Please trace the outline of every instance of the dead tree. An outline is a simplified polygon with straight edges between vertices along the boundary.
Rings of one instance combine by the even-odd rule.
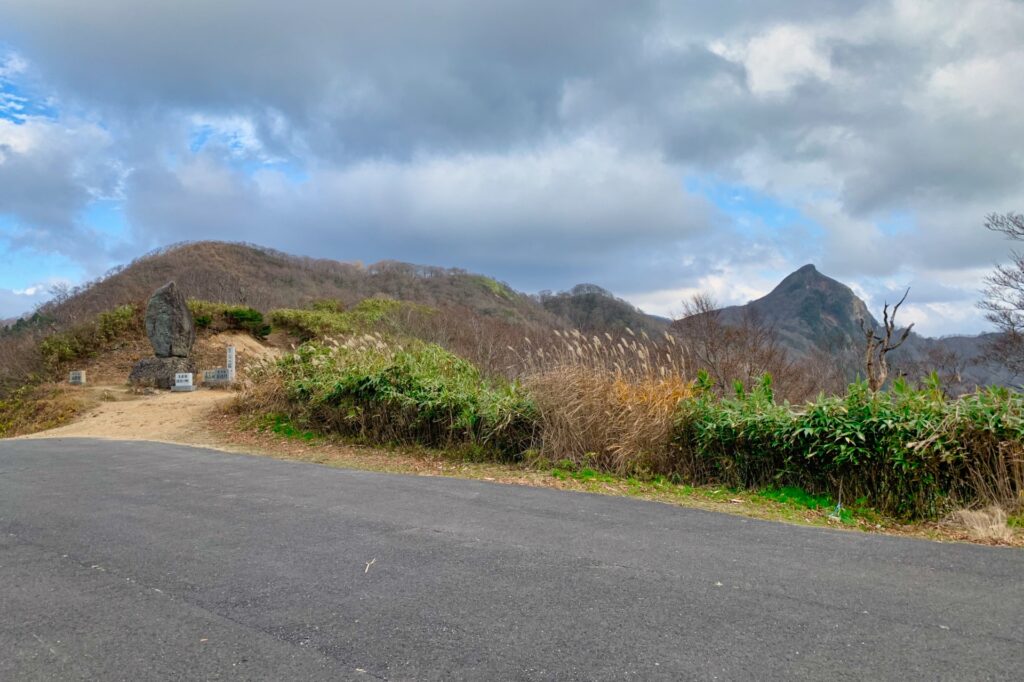
[[[885,303],[883,311],[883,330],[878,330],[871,326],[866,325],[863,318],[859,319],[860,328],[864,332],[866,340],[865,359],[865,367],[870,391],[880,391],[889,375],[889,367],[887,357],[888,353],[900,347],[908,338],[913,327],[913,323],[903,330],[898,340],[893,343],[893,337],[896,330],[896,315],[900,306],[904,303],[909,293],[909,287],[902,298],[893,307],[890,316],[889,303]]]
[[[671,324],[670,331],[680,342],[687,367],[706,370],[722,394],[728,394],[737,380],[749,387],[764,374],[770,374],[777,389],[776,397],[794,402],[802,402],[813,397],[823,390],[834,390],[822,380],[828,374],[804,358],[794,362],[786,351],[774,326],[747,307],[739,317],[726,317],[708,294],[698,294],[683,303],[682,317]]]
[[[1012,262],[1007,265],[998,265],[993,273],[985,279],[984,299],[979,303],[979,307],[986,311],[986,316],[1002,333],[986,348],[990,357],[1005,366],[1016,375],[1024,373],[1024,253],[1011,251]],[[985,227],[991,231],[1001,233],[1015,241],[1024,241],[1024,214],[1008,213],[1004,214],[991,214],[986,217]]]

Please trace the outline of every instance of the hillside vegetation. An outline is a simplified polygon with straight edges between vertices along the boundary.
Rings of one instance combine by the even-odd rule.
[[[217,242],[198,242],[167,247],[115,269],[101,279],[67,291],[57,292],[55,298],[27,317],[0,331],[0,392],[12,390],[28,379],[44,375],[47,369],[39,353],[40,340],[92,322],[98,316],[119,306],[143,304],[155,289],[173,279],[188,298],[268,314],[274,309],[304,309],[319,301],[333,301],[345,308],[371,297],[400,299],[447,311],[451,317],[472,317],[522,329],[521,334],[539,328],[547,329],[569,324],[546,311],[537,301],[494,280],[460,270],[387,262],[368,265],[294,256],[252,245]]]
[[[603,332],[622,334],[628,329],[649,334],[659,334],[668,328],[668,321],[648,315],[625,301],[617,298],[609,292],[593,284],[580,284],[568,291],[555,294],[543,291],[539,296],[541,303],[546,310],[559,317],[568,321],[570,327],[586,333]]]
[[[890,391],[875,394],[859,382],[840,395],[795,405],[777,400],[768,374],[751,386],[738,384],[724,396],[705,371],[688,381],[680,374],[686,354],[669,340],[564,336],[561,347],[527,349],[513,379],[488,376],[470,362],[434,344],[381,332],[357,333],[346,338],[313,340],[290,356],[257,369],[241,398],[240,408],[252,416],[288,421],[300,429],[351,436],[368,443],[411,443],[470,451],[477,457],[538,461],[572,469],[589,468],[627,476],[663,476],[693,484],[709,483],[753,489],[789,486],[827,496],[847,506],[869,506],[903,518],[933,518],[960,507],[996,503],[1017,511],[1024,492],[1024,404],[1019,393],[993,388],[950,401],[936,384],[916,390],[899,380]]]
[[[80,292],[56,300],[3,336],[5,368],[12,386],[0,411],[19,419],[31,414],[32,386],[61,375],[72,364],[125,344],[145,344],[140,313],[147,292],[173,275],[190,297],[190,306],[202,333],[238,329],[261,339],[274,330],[294,340],[295,352],[251,366],[237,405],[247,423],[339,436],[373,444],[412,444],[455,451],[468,458],[544,465],[560,471],[590,472],[764,491],[799,490],[842,509],[866,506],[903,519],[937,518],[957,508],[996,504],[1014,514],[1024,505],[1024,408],[1020,394],[1007,389],[967,390],[955,398],[947,380],[923,364],[914,375],[896,378],[881,392],[847,380],[846,370],[819,349],[794,357],[782,334],[750,312],[707,311],[666,326],[591,285],[533,300],[485,277],[455,271],[391,264],[370,267],[294,258],[244,245],[191,244],[143,259]],[[860,311],[854,298],[823,306],[821,320],[807,312],[834,287],[811,268],[799,270],[783,289],[796,324],[853,343],[847,313]],[[60,419],[61,404],[51,401],[49,409]]]

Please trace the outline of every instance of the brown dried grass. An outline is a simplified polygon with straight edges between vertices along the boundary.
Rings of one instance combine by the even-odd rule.
[[[963,527],[974,540],[1008,543],[1013,539],[1013,531],[1009,528],[1007,513],[1001,507],[993,505],[982,509],[973,510],[965,509],[954,512],[951,516],[952,523]]]
[[[669,468],[670,446],[674,412],[679,401],[693,394],[693,383],[686,378],[684,355],[670,335],[656,342],[645,334],[634,334],[616,339],[609,335],[587,337],[577,331],[558,334],[561,343],[535,349],[527,338],[528,351],[522,357],[524,383],[538,406],[541,423],[540,454],[552,461],[570,460],[575,464],[624,473],[664,471]]]

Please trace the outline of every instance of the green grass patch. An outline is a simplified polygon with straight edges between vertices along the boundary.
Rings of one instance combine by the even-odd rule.
[[[788,486],[780,488],[761,490],[756,493],[759,497],[796,508],[817,511],[828,511],[830,516],[837,520],[847,524],[855,523],[854,513],[849,509],[839,505],[828,494],[811,494],[798,487]]]
[[[565,469],[556,467],[551,470],[551,475],[560,480],[567,480],[571,479],[577,481],[595,483],[618,483],[624,480],[613,475],[597,471],[588,467],[583,467],[579,469]]]
[[[485,288],[489,292],[499,297],[510,301],[514,297],[508,288],[495,280],[485,276],[477,275],[472,278]]]
[[[290,439],[306,441],[307,442],[316,440],[321,437],[315,432],[297,427],[287,415],[277,414],[265,415],[260,421],[261,429],[267,431],[271,432],[281,437]]]
[[[392,334],[400,329],[401,313],[429,314],[434,311],[426,306],[397,300],[381,298],[369,298],[348,310],[343,310],[339,301],[321,301],[314,303],[312,309],[278,309],[270,312],[270,319],[272,324],[305,341],[367,333],[377,331]]]

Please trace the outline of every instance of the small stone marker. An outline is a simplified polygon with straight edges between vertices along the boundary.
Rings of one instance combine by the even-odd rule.
[[[86,371],[71,371],[69,374],[69,383],[72,385],[86,385]]]
[[[232,382],[235,380],[236,372],[236,348],[232,346],[227,347],[226,369],[228,373],[228,381]]]
[[[177,392],[189,392],[194,390],[193,379],[193,373],[175,373],[174,377],[175,381],[172,391]]]
[[[203,383],[213,385],[227,384],[230,383],[230,371],[226,368],[216,368],[209,370],[204,370],[203,375]]]

